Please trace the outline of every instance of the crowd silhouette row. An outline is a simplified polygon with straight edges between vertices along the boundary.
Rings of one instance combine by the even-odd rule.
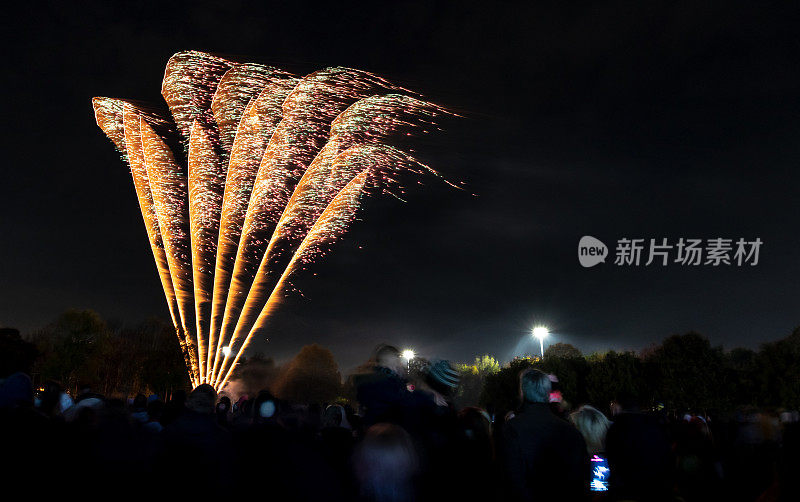
[[[519,407],[499,417],[477,407],[456,408],[452,402],[460,383],[460,373],[446,360],[437,360],[410,376],[397,348],[382,344],[354,378],[356,401],[327,403],[287,402],[264,390],[254,395],[220,396],[207,384],[188,392],[176,391],[168,399],[140,394],[129,400],[105,397],[84,386],[73,397],[54,381],[35,389],[26,373],[15,373],[5,378],[0,387],[1,438],[10,468],[5,469],[6,485],[19,485],[36,497],[61,496],[71,491],[91,499],[171,497],[207,499],[229,497],[289,501],[588,500],[800,500],[793,478],[799,467],[798,412],[771,413],[750,408],[724,418],[673,410],[642,410],[634,395],[620,394],[610,406],[609,417],[588,403],[571,410],[559,395],[556,376],[530,367],[521,371],[518,381]]]

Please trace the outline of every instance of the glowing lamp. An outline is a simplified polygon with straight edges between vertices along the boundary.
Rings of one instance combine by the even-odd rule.
[[[548,336],[549,332],[548,328],[543,326],[534,327],[532,332],[533,336],[539,340],[540,344],[541,357],[543,358],[543,342],[544,338]]]

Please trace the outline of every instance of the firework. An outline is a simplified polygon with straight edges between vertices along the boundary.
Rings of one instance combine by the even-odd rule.
[[[117,147],[129,164],[136,192],[148,237],[173,323],[176,328],[180,346],[193,383],[197,383],[195,371],[192,366],[186,336],[178,311],[177,300],[154,205],[149,181],[144,161],[140,131],[140,120],[143,118],[162,129],[166,126],[167,120],[155,113],[149,112],[128,102],[107,98],[94,98],[93,102],[97,123]]]
[[[449,112],[367,72],[345,68],[328,68],[300,78],[275,68],[194,51],[175,54],[168,62],[161,91],[173,120],[155,108],[128,100],[93,98],[96,122],[129,164],[145,227],[175,328],[193,385],[208,383],[222,389],[251,340],[265,332],[268,319],[290,286],[292,274],[307,267],[345,233],[365,194],[376,192],[401,193],[400,180],[405,173],[422,174],[435,172],[388,142],[436,128],[437,117]]]
[[[261,94],[247,106],[237,130],[231,152],[222,207],[218,248],[216,262],[210,332],[210,346],[216,347],[213,360],[218,359],[223,345],[217,342],[220,328],[222,324],[231,276],[233,272],[237,250],[248,205],[259,166],[267,145],[281,119],[283,102],[296,83],[297,79],[283,79],[272,82],[262,90]],[[206,372],[213,376],[215,371],[210,357]]]

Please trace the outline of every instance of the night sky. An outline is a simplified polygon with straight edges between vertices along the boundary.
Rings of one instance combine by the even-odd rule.
[[[93,308],[106,319],[127,324],[168,315],[128,169],[94,122],[90,99],[95,95],[158,101],[165,62],[175,51],[191,49],[248,57],[302,74],[335,64],[373,71],[458,112],[463,118],[447,122],[443,132],[418,144],[418,155],[450,179],[466,182],[463,192],[431,179],[403,203],[393,199],[371,199],[350,233],[310,272],[294,278],[303,295],[289,297],[274,317],[269,342],[259,340],[255,349],[282,360],[312,341],[328,346],[345,369],[367,358],[372,347],[381,340],[415,348],[423,356],[468,360],[487,351],[506,361],[516,353],[535,351],[528,334],[536,322],[549,325],[555,341],[571,342],[582,350],[639,349],[675,333],[697,330],[724,347],[750,346],[784,337],[800,323],[800,45],[798,9],[794,2],[531,2],[515,6],[489,2],[373,2],[341,8],[336,1],[301,7],[298,2],[227,2],[74,2],[19,2],[1,21],[5,39],[0,286],[0,324],[27,332],[47,324],[68,308]],[[612,259],[593,268],[582,268],[577,261],[577,243],[584,234],[598,237],[612,250],[619,238],[759,238],[764,242],[758,266],[615,266]]]

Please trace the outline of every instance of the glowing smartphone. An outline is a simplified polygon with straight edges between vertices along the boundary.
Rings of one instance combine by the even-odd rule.
[[[608,491],[608,479],[610,471],[607,459],[596,454],[591,457],[592,479],[590,483],[590,490],[595,492],[604,491]]]

